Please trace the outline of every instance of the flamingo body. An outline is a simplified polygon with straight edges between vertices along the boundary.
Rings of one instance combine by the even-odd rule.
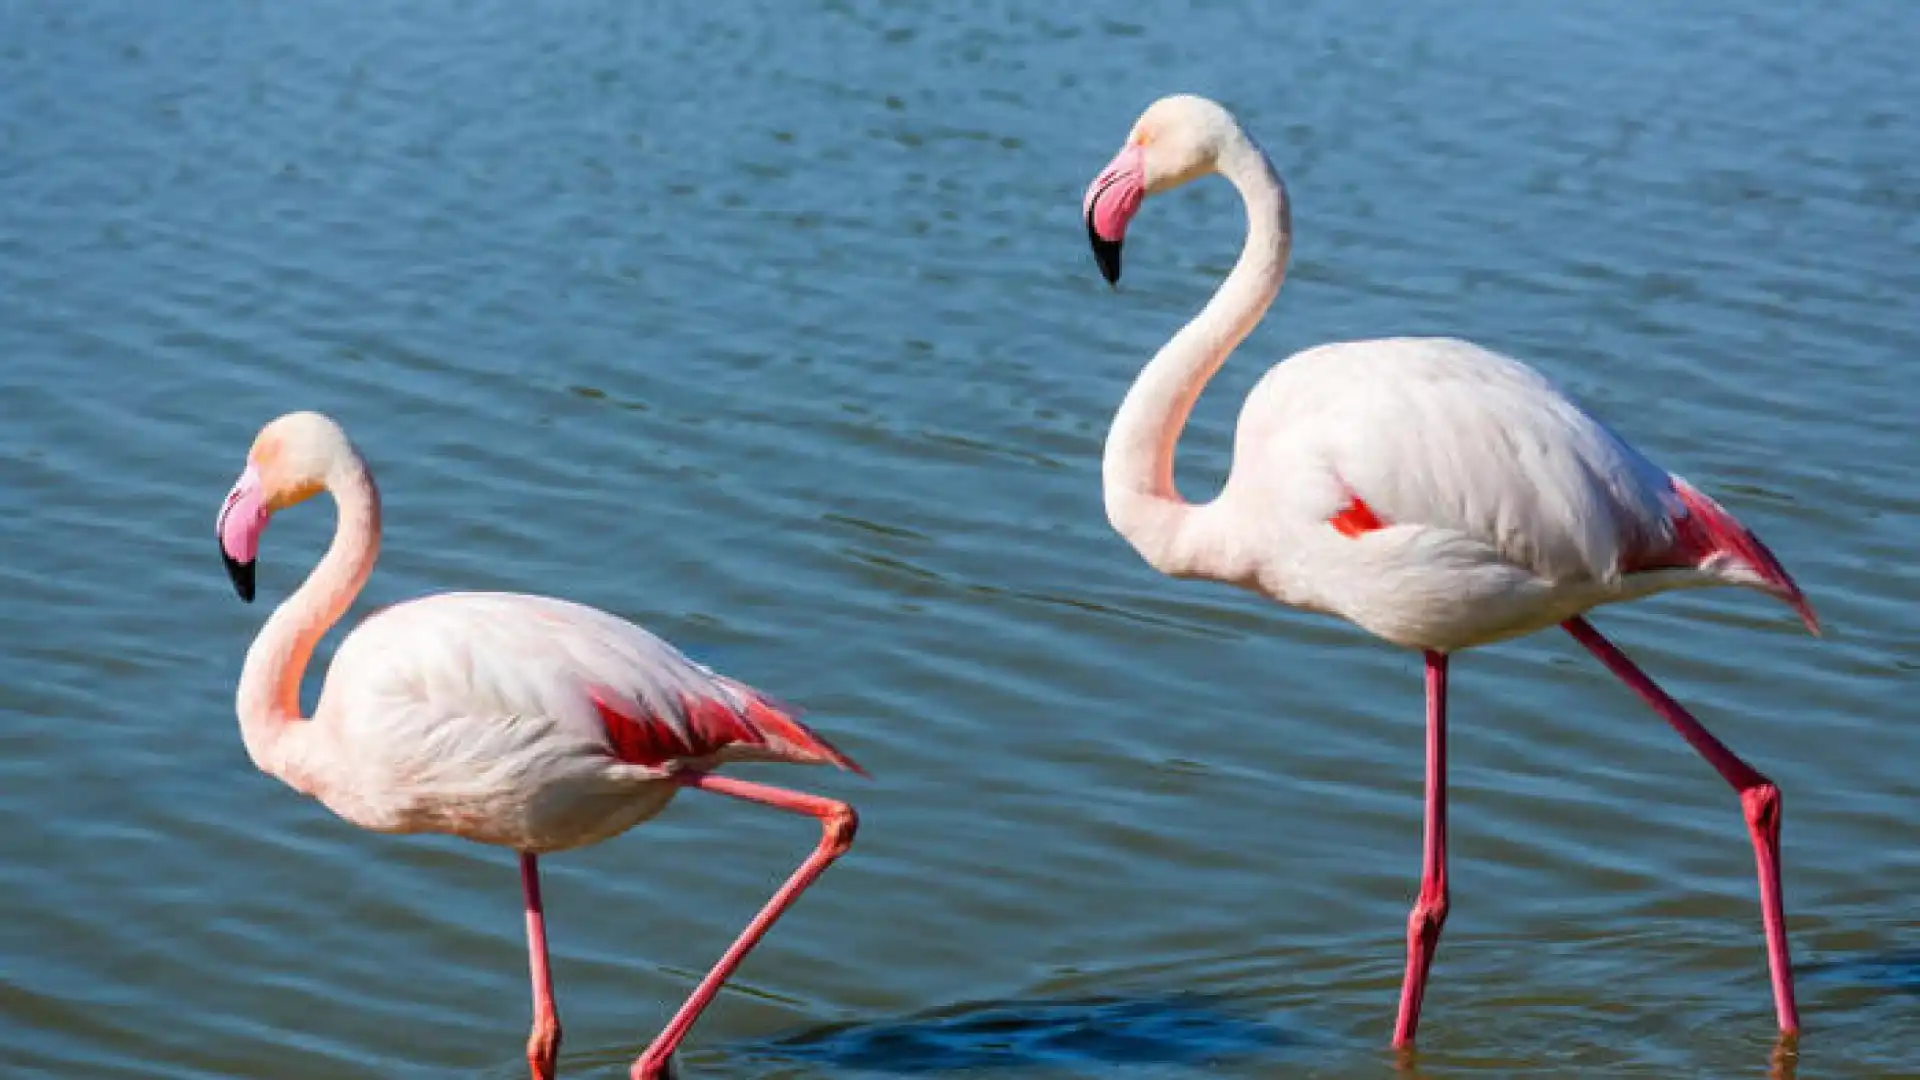
[[[535,854],[555,853],[608,839],[658,814],[681,788],[671,777],[681,770],[706,771],[737,760],[854,764],[756,690],[706,669],[643,628],[598,609],[558,599],[507,593],[444,593],[402,603],[373,614],[342,641],[314,715],[303,786],[339,815],[362,828],[391,833],[438,832]]]
[[[1548,628],[1595,606],[1681,588],[1744,584],[1772,593],[1811,616],[1798,589],[1762,547],[1724,511],[1649,460],[1562,394],[1547,378],[1517,360],[1455,338],[1398,338],[1323,345],[1298,353],[1270,369],[1245,401],[1237,432],[1233,470],[1207,513],[1212,530],[1244,546],[1254,571],[1249,584],[1284,603],[1345,618],[1391,643],[1447,653]],[[1694,518],[1715,522],[1715,543],[1703,547]]]

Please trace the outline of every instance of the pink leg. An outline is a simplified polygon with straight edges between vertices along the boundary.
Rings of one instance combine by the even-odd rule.
[[[1737,756],[1661,689],[1624,654],[1580,616],[1565,622],[1565,629],[1667,721],[1738,792],[1756,855],[1763,918],[1778,1024],[1782,1035],[1796,1035],[1799,1028],[1785,927],[1780,870],[1781,795],[1776,785]]]
[[[534,1018],[527,1046],[527,1055],[533,1080],[554,1080],[561,1032],[552,986],[536,855],[522,853],[521,866],[525,899]]]
[[[817,847],[757,915],[697,987],[662,1032],[636,1061],[631,1071],[632,1080],[664,1080],[671,1076],[671,1055],[723,985],[767,931],[831,863],[850,848],[857,829],[857,815],[850,806],[837,801],[760,784],[696,772],[678,778],[682,785],[766,805],[783,811],[816,817],[823,823],[823,836]]]
[[[1446,808],[1447,790],[1446,735],[1447,655],[1430,651],[1425,654],[1427,699],[1426,790],[1423,867],[1420,891],[1408,921],[1408,955],[1393,1043],[1394,1047],[1411,1047],[1419,1019],[1428,973],[1449,909],[1446,857]]]

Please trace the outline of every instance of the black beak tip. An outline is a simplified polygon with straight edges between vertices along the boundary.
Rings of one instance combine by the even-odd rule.
[[[1087,218],[1088,237],[1100,272],[1109,285],[1117,288],[1117,283],[1121,275],[1122,261],[1122,242],[1109,240],[1102,238],[1094,227],[1091,214]]]
[[[251,562],[240,562],[227,555],[223,549],[222,558],[237,595],[243,602],[251,603],[255,596],[255,564]]]

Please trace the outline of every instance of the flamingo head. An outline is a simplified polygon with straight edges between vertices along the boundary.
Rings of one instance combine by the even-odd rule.
[[[249,452],[247,464],[224,501],[215,524],[223,561],[240,599],[251,603],[255,593],[255,563],[260,539],[273,513],[304,501],[323,490],[339,462],[353,458],[346,436],[334,421],[316,412],[290,413],[269,423],[259,432]]]
[[[1146,196],[1160,194],[1216,171],[1220,155],[1240,137],[1239,125],[1225,108],[1208,99],[1191,95],[1173,95],[1154,102],[1136,121],[1121,152],[1094,178],[1083,199],[1083,212],[1097,265],[1109,284],[1117,284],[1121,270],[1121,252],[1125,231]]]

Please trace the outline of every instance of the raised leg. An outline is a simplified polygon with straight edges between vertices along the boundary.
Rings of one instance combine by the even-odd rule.
[[[1781,795],[1776,785],[1732,752],[1581,616],[1565,622],[1565,629],[1664,718],[1738,793],[1755,852],[1763,918],[1778,1025],[1782,1035],[1796,1036],[1799,1026],[1785,926],[1780,869]]]
[[[1394,1047],[1411,1047],[1419,1019],[1428,973],[1449,909],[1446,855],[1447,816],[1446,711],[1448,656],[1431,650],[1426,655],[1427,726],[1423,868],[1420,891],[1408,921],[1408,955],[1393,1043]]]
[[[696,772],[679,777],[681,785],[725,795],[820,819],[824,833],[816,848],[756,916],[698,986],[662,1032],[635,1062],[630,1073],[634,1080],[667,1080],[671,1075],[671,1055],[723,985],[768,930],[831,863],[850,848],[857,829],[857,815],[850,806],[837,801],[760,784]]]
[[[561,1030],[553,992],[536,855],[522,853],[521,858],[533,1000],[533,1025],[527,1045],[527,1056],[533,1080],[554,1080],[561,1035]]]

